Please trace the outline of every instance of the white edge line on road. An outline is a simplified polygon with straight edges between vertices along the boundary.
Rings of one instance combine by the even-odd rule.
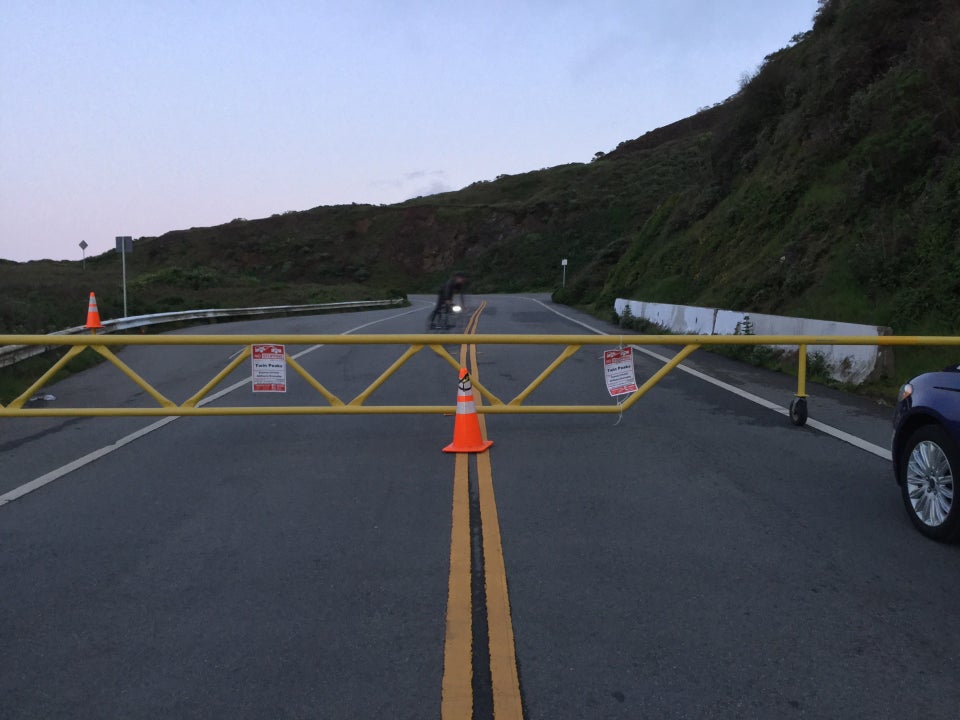
[[[182,416],[170,416],[157,421],[114,442],[34,479],[0,496],[0,507],[67,475],[179,419]],[[249,377],[199,401],[198,407],[204,406],[221,398],[250,383]],[[422,307],[385,318],[375,320],[345,331],[340,335],[348,335],[381,322],[410,314],[422,310]],[[296,354],[293,358],[298,358],[324,346],[314,345]]]
[[[54,481],[152,432],[179,418],[176,417],[166,417],[122,438],[110,445],[103,447],[22,485],[0,496],[0,507]]]
[[[875,455],[888,461],[892,460],[891,451],[846,432],[813,419],[808,419],[806,424],[810,427]],[[771,410],[785,416],[789,416],[789,409],[681,364],[678,369],[711,384]],[[539,300],[529,298],[548,310],[567,320],[591,331],[596,334],[616,337],[586,323],[566,315]],[[632,346],[637,350],[665,363],[670,359],[640,346]]]

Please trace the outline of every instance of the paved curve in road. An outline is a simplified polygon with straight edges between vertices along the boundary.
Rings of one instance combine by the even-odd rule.
[[[503,716],[515,711],[528,718],[801,718],[956,717],[960,702],[954,671],[960,640],[958,550],[925,541],[908,526],[884,453],[889,437],[889,411],[863,400],[811,385],[810,413],[817,427],[795,428],[780,413],[743,395],[783,408],[791,399],[795,381],[700,351],[674,372],[619,420],[610,415],[483,416],[492,447],[486,467],[470,462],[470,528],[474,567],[482,557],[489,591],[502,558],[519,694],[514,707],[490,667],[503,659],[486,644],[503,629],[479,578],[473,577],[467,696],[476,717]],[[316,718],[455,716],[443,683],[463,660],[449,656],[451,607],[464,600],[451,591],[451,541],[457,546],[457,460],[439,450],[450,441],[453,419],[437,416],[266,417],[153,420],[131,418],[1,420],[0,430],[0,559],[0,718]],[[489,296],[478,319],[478,333],[551,333],[618,332],[616,328],[539,298]],[[122,357],[174,399],[186,398],[228,361],[230,347],[151,349],[131,346]],[[181,331],[319,333],[421,331],[428,300],[416,297],[408,310],[258,321]],[[344,398],[362,389],[398,355],[397,348],[289,348],[311,372]],[[457,379],[440,359],[422,352],[374,396],[375,403],[454,404]],[[502,398],[520,390],[557,354],[557,348],[480,346],[476,361],[481,380]],[[543,402],[607,403],[598,348],[584,348],[543,385],[534,397]],[[146,402],[112,366],[100,365],[50,389],[62,405]],[[280,400],[251,395],[240,371],[223,384],[239,386],[215,402],[242,405]],[[316,402],[314,392],[293,376],[284,404]],[[485,471],[495,492],[495,528],[480,506]],[[661,361],[641,353],[637,375],[649,376]],[[14,499],[18,489],[41,478],[53,479]]]

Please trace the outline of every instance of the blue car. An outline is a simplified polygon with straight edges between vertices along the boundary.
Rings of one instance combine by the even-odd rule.
[[[960,365],[937,372],[923,373],[901,387],[894,419],[894,433],[892,447],[893,467],[909,517],[919,531],[932,539],[947,542],[960,540],[960,502],[955,497],[955,478],[960,472]]]

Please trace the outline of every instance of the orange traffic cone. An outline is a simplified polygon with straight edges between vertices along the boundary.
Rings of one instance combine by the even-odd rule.
[[[455,419],[454,438],[451,444],[443,448],[444,452],[456,453],[477,452],[483,452],[491,446],[493,442],[482,438],[481,431],[472,392],[472,386],[467,369],[462,367],[459,377],[457,405]]]
[[[94,331],[103,327],[101,323],[96,300],[94,292],[90,292],[87,317],[85,328]]]

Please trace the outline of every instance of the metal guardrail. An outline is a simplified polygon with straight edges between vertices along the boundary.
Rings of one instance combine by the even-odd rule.
[[[807,345],[960,346],[960,337],[923,336],[905,337],[746,335],[721,336],[679,335],[487,335],[469,334],[429,335],[270,335],[90,335],[84,336],[0,335],[0,344],[69,346],[68,352],[21,395],[0,409],[0,417],[61,416],[137,416],[383,414],[444,414],[454,412],[454,406],[398,405],[383,406],[366,404],[371,395],[414,355],[427,348],[458,370],[461,364],[448,353],[443,345],[564,345],[562,352],[525,389],[506,402],[476,380],[472,385],[489,404],[477,407],[477,412],[491,414],[574,413],[621,413],[633,405],[695,350],[708,345],[785,345],[798,347],[798,383],[796,396],[790,407],[790,420],[800,426],[807,422],[806,363]],[[251,356],[251,345],[263,343],[287,345],[379,345],[408,346],[398,359],[356,397],[345,401],[330,391],[293,358],[286,356],[287,365],[295,370],[327,403],[303,406],[205,407],[210,392]],[[682,346],[678,353],[642,384],[627,400],[615,405],[526,405],[527,398],[558,368],[583,347],[614,344],[636,346]],[[75,356],[90,347],[118,368],[158,403],[155,407],[86,408],[23,407],[33,395]],[[133,345],[169,346],[224,345],[243,347],[233,360],[187,400],[177,404],[160,393],[111,351],[109,347]]]
[[[402,304],[404,300],[400,298],[386,300],[352,301],[319,304],[272,306],[245,308],[203,309],[142,315],[103,321],[102,333],[118,332],[165,323],[195,321],[222,318],[233,318],[324,311],[392,307]],[[20,344],[0,346],[0,367],[4,367],[55,348],[57,344],[51,343],[45,346]],[[54,332],[48,335],[75,335],[88,332],[84,326],[78,326]]]

